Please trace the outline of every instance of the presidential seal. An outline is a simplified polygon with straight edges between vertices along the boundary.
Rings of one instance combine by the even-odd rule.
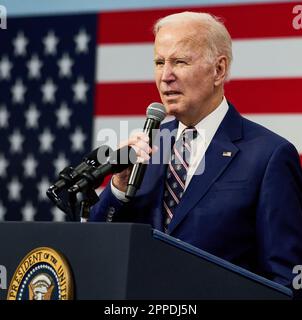
[[[8,300],[69,300],[73,299],[73,280],[69,266],[64,256],[52,248],[45,247],[41,247],[29,252],[23,260],[22,260],[14,274],[9,287],[7,297]]]

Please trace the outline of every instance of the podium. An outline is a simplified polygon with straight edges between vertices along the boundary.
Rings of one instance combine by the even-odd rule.
[[[74,299],[104,299],[108,300],[123,299],[255,299],[291,299],[292,294],[291,290],[248,271],[156,230],[152,229],[150,225],[125,223],[76,223],[72,222],[64,223],[36,222],[2,222],[0,226],[0,265],[6,266],[8,286],[21,261],[29,252],[38,247],[50,247],[62,253],[70,265],[74,282]],[[0,290],[0,299],[6,299],[7,290]]]

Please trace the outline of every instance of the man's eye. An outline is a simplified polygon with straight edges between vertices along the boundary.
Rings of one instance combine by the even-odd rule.
[[[176,64],[186,64],[186,61],[182,60],[176,60]]]
[[[164,64],[164,62],[162,61],[157,61],[156,59],[155,64],[156,66],[160,66]]]

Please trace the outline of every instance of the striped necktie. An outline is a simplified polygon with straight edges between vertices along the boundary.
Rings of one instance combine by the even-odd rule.
[[[197,131],[195,127],[189,127],[184,129],[179,139],[175,143],[172,150],[170,162],[168,166],[165,184],[164,199],[163,203],[165,214],[165,230],[173,217],[176,206],[178,205],[183,195],[185,188],[185,183],[190,162],[191,148],[191,141],[197,137]]]

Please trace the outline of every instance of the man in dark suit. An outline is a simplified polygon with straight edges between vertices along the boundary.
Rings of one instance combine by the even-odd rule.
[[[91,221],[127,221],[149,223],[154,227],[193,245],[281,284],[291,287],[294,266],[302,263],[302,172],[297,151],[291,143],[263,127],[243,118],[225,98],[223,87],[228,75],[232,59],[231,38],[222,23],[208,14],[190,13],[185,12],[163,18],[155,26],[155,75],[157,87],[168,114],[173,115],[176,119],[160,127],[174,133],[175,143],[172,149],[163,147],[158,150],[169,155],[168,164],[148,164],[141,188],[133,200],[127,201],[124,194],[129,176],[129,169],[115,175],[100,197],[100,201],[92,208]],[[156,150],[149,147],[147,136],[142,133],[130,137],[128,144],[135,148],[141,161],[147,160]],[[185,136],[190,130],[192,138],[185,141]],[[184,150],[188,151],[189,157],[185,158]]]

